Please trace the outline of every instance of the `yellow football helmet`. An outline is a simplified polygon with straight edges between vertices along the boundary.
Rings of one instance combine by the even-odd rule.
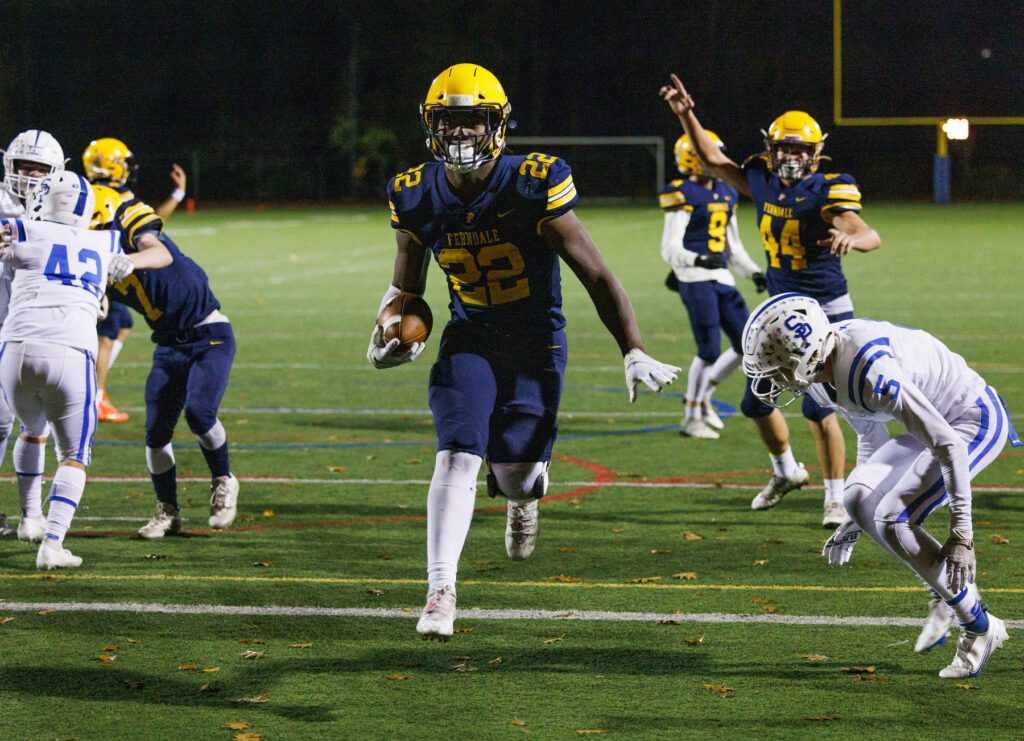
[[[773,121],[767,132],[762,131],[765,137],[766,150],[772,169],[782,178],[788,180],[799,180],[816,171],[827,134],[823,134],[820,126],[810,115],[802,111],[787,111]]]
[[[434,158],[455,172],[468,173],[497,158],[505,147],[505,137],[511,108],[501,84],[491,72],[476,64],[460,63],[446,69],[434,79],[420,108],[421,121],[426,137],[426,144]]]
[[[84,169],[87,179],[91,182],[102,182],[117,187],[123,186],[134,179],[137,169],[133,154],[124,142],[118,139],[108,137],[92,141],[85,150],[82,157]]]
[[[95,200],[95,207],[89,225],[89,229],[101,229],[113,223],[121,199],[118,192],[109,187],[95,183],[91,185]]]
[[[676,141],[674,148],[675,161],[679,172],[684,175],[695,175],[699,177],[712,177],[705,170],[702,163],[696,154],[688,136],[684,134]],[[724,149],[724,144],[718,135],[705,128],[705,132],[720,148]]]

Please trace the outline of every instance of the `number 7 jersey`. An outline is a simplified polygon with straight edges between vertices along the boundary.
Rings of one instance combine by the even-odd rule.
[[[0,223],[11,231],[12,243],[4,258],[14,272],[8,315],[0,332],[0,341],[40,341],[73,347],[95,353],[97,348],[96,324],[100,300],[106,285],[107,268],[112,257],[121,252],[119,233],[115,231],[91,231],[56,223],[4,218]]]
[[[391,225],[431,251],[447,279],[452,319],[521,331],[561,329],[566,323],[561,308],[561,288],[558,256],[541,236],[542,223],[569,212],[578,200],[569,165],[556,157],[535,153],[527,155],[503,155],[498,158],[482,193],[467,205],[451,189],[442,164],[431,161],[396,176],[388,184]]]

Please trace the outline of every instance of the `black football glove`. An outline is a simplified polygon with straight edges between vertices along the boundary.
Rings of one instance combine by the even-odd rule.
[[[695,266],[701,268],[711,270],[721,269],[726,267],[726,260],[720,255],[713,254],[709,255],[705,254],[698,254],[695,260]]]
[[[755,272],[752,277],[752,280],[756,288],[757,293],[764,293],[767,289],[767,282],[764,274],[760,272]]]
[[[674,271],[670,271],[666,277],[664,284],[668,290],[674,292],[678,292],[679,281]]]

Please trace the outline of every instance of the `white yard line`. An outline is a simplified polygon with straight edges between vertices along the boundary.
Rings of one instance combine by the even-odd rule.
[[[922,626],[924,619],[892,616],[848,616],[710,613],[653,613],[649,612],[514,610],[459,608],[460,620],[541,620],[603,622],[653,622],[664,621],[694,623],[847,626],[890,626],[907,627]],[[47,610],[70,612],[107,612],[208,615],[367,618],[418,618],[418,610],[394,608],[342,608],[195,604],[56,602],[7,602],[0,600],[0,612],[35,612]],[[1024,621],[1006,621],[1007,628],[1024,629]]]

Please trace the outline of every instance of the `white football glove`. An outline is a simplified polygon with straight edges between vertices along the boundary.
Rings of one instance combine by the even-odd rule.
[[[822,556],[827,557],[830,565],[835,566],[841,566],[849,562],[856,542],[863,530],[853,519],[849,518],[838,527],[825,543],[822,550]]]
[[[134,263],[127,255],[119,254],[113,257],[108,266],[108,274],[107,279],[108,283],[113,284],[119,282],[131,274],[135,268]]]
[[[383,339],[383,328],[376,324],[371,336],[367,354],[368,362],[376,369],[390,368],[413,361],[420,355],[425,347],[425,343],[420,342],[412,344],[406,348],[401,347],[401,341],[397,337],[385,343]]]
[[[628,352],[624,358],[624,362],[626,382],[630,403],[636,402],[638,384],[642,382],[653,391],[660,392],[663,385],[671,384],[682,368],[662,363],[649,356],[637,347]]]
[[[975,580],[976,560],[973,541],[971,533],[966,533],[954,528],[940,551],[940,558],[945,558],[947,580],[949,589],[957,594]]]

